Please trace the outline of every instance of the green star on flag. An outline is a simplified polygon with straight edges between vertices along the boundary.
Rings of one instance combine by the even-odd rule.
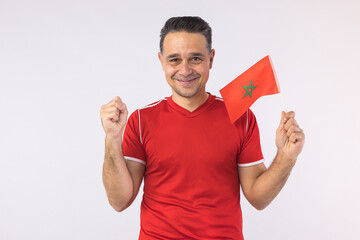
[[[252,96],[252,91],[258,86],[253,86],[253,81],[252,79],[249,86],[243,86],[243,87],[245,90],[246,91],[245,94],[243,98],[245,98],[248,94],[251,98]]]

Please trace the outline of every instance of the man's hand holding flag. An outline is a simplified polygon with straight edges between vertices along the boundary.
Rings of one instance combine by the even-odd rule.
[[[233,123],[242,116],[255,101],[262,96],[280,93],[280,88],[270,57],[266,56],[232,81],[223,88],[220,91],[227,109],[231,123]],[[276,145],[278,149],[278,154],[280,154],[282,159],[286,159],[295,164],[297,157],[300,153],[304,144],[305,136],[302,130],[297,123],[295,119],[295,112],[288,112],[282,111],[280,124],[276,132]]]

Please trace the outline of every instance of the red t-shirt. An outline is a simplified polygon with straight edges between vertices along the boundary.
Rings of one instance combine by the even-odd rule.
[[[210,94],[206,102],[192,112],[179,106],[169,97],[135,111],[129,118],[123,137],[123,150],[125,159],[141,163],[146,166],[144,181],[144,192],[141,207],[141,227],[139,239],[143,240],[152,239],[243,239],[242,228],[242,214],[240,206],[240,188],[238,172],[238,167],[254,165],[263,161],[258,128],[254,114],[249,110],[235,123],[231,124],[222,99]]]

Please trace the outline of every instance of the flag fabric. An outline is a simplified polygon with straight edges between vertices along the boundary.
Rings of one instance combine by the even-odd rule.
[[[270,56],[266,56],[236,78],[224,87],[220,91],[229,115],[231,123],[233,123],[245,113],[248,109],[256,100],[262,96],[276,94],[280,92],[280,90],[276,76],[271,61]]]

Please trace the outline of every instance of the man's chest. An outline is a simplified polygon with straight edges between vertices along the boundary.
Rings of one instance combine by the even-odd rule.
[[[239,138],[234,129],[216,119],[188,118],[173,119],[169,118],[167,121],[160,119],[144,132],[143,139],[147,160],[147,169],[153,169],[167,171],[172,170],[187,170],[193,168],[205,168],[216,171],[228,167],[236,167],[236,159],[240,146]]]

